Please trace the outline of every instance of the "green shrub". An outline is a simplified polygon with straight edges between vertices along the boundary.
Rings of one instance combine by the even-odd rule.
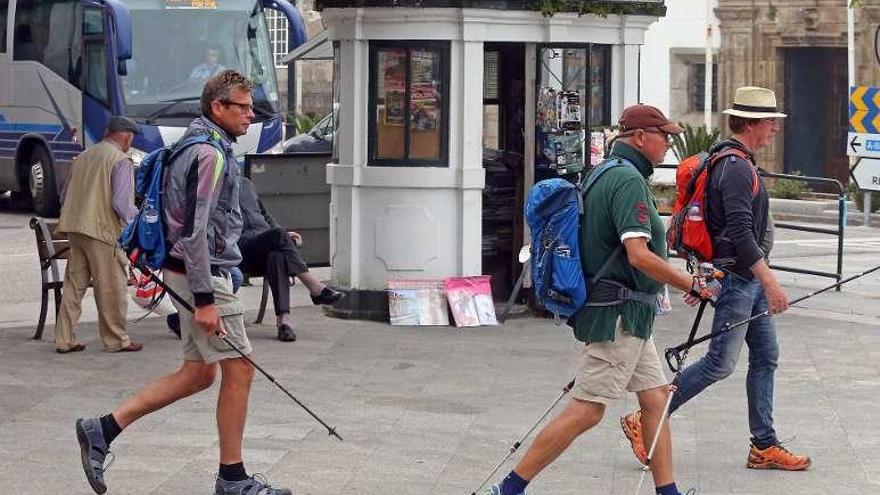
[[[803,194],[810,191],[810,189],[805,182],[791,179],[778,178],[774,179],[773,188],[769,191],[771,197],[783,199],[800,199]],[[799,171],[795,171],[790,175],[802,175]]]
[[[305,133],[309,131],[320,119],[313,115],[304,114],[306,115],[298,115],[294,117],[294,124],[296,128],[298,134]]]
[[[854,181],[851,180],[847,188],[847,195],[848,199],[854,201],[858,210],[860,211],[864,211],[864,191],[860,190]],[[871,212],[877,212],[880,208],[880,194],[874,193],[871,198]]]
[[[703,126],[695,127],[689,124],[680,122],[679,124],[684,130],[682,134],[672,136],[673,142],[672,150],[676,157],[679,161],[703,151],[708,151],[711,146],[717,141],[719,134],[719,130],[715,129],[709,134]]]

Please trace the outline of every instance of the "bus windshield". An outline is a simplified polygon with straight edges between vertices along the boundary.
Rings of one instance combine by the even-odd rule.
[[[264,120],[277,112],[278,94],[273,60],[265,17],[260,3],[254,0],[125,0],[131,11],[133,38],[133,58],[127,62],[128,74],[122,79],[127,114],[132,117],[170,124],[169,120],[190,119],[200,114],[199,99],[204,82],[211,76],[225,69],[233,69],[249,77],[255,84],[253,96],[257,120]]]

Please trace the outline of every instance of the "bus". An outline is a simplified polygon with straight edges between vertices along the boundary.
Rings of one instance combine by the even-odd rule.
[[[200,115],[199,97],[205,79],[225,68],[237,70],[254,81],[254,121],[246,135],[239,137],[233,149],[237,155],[280,151],[284,129],[271,42],[264,9],[278,10],[288,22],[289,44],[291,49],[306,41],[305,25],[297,9],[286,0],[0,0],[0,191],[11,191],[14,203],[31,206],[41,216],[54,216],[60,210],[60,195],[71,163],[79,152],[102,138],[111,115],[126,115],[139,123],[141,131],[129,152],[136,166],[146,153],[178,141],[192,119]]]

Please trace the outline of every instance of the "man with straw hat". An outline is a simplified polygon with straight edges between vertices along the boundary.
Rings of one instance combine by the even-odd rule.
[[[781,121],[786,115],[777,110],[775,92],[761,87],[742,87],[736,90],[733,107],[722,112],[727,115],[732,138],[715,144],[710,151],[711,155],[735,146],[746,153],[748,160],[729,155],[710,168],[707,192],[707,221],[713,244],[715,266],[725,272],[715,310],[712,331],[719,331],[728,323],[740,321],[769,309],[771,313],[781,313],[788,309],[789,299],[768,266],[767,260],[772,243],[765,242],[769,218],[769,199],[765,186],[756,169],[754,153],[768,145],[779,130]],[[757,319],[748,325],[713,338],[704,357],[684,370],[674,383],[678,388],[670,407],[670,414],[712,384],[730,375],[734,370],[744,342],[749,346],[749,360],[746,384],[751,441],[746,467],[754,469],[804,470],[810,466],[810,457],[792,453],[780,444],[773,426],[773,389],[779,351],[774,320],[770,317]],[[643,462],[646,458],[640,410],[622,417],[621,424],[636,456]]]

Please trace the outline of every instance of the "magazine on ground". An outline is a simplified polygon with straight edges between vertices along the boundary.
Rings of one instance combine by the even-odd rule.
[[[482,276],[460,277],[451,277],[444,280],[446,291],[446,296],[449,302],[455,322],[457,327],[471,327],[483,325],[498,325],[491,293],[491,276],[484,275]]]
[[[388,281],[388,293],[390,321],[392,325],[407,325],[420,326],[437,325],[448,326],[449,322],[446,297],[444,291],[444,281],[439,279],[435,280],[427,279],[399,279]]]

